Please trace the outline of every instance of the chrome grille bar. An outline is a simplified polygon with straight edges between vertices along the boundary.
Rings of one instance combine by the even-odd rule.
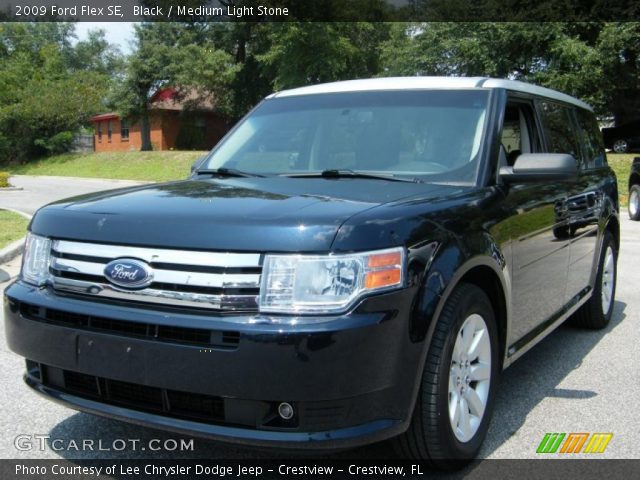
[[[184,265],[192,265],[233,268],[248,267],[260,267],[260,253],[231,253],[161,249],[87,243],[58,240],[53,242],[53,250],[57,252],[78,255],[113,259],[124,257],[141,259],[149,263],[162,263]]]
[[[224,311],[246,310],[257,311],[261,266],[259,253],[234,253],[195,251],[188,251],[96,244],[57,240],[52,245],[53,255],[50,268],[52,286],[57,291],[108,299],[192,308],[203,308]],[[122,288],[111,284],[104,275],[104,269],[107,263],[118,258],[133,258],[143,260],[153,268],[153,283],[148,287],[140,290]]]
[[[107,299],[155,304],[159,304],[189,308],[206,308],[226,311],[243,310],[258,310],[258,295],[214,295],[185,292],[177,292],[148,288],[136,291],[125,291],[109,284],[102,284],[63,278],[54,277],[52,283],[55,290]]]
[[[154,282],[162,283],[208,287],[221,288],[259,288],[260,274],[218,274],[154,269]],[[78,273],[96,276],[103,276],[103,271],[106,264],[102,263],[96,263],[59,258],[54,258],[51,266],[55,270]]]

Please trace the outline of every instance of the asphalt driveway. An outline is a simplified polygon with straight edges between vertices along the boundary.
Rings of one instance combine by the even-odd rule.
[[[32,216],[38,208],[52,202],[65,198],[99,191],[139,185],[144,182],[124,180],[115,180],[69,177],[35,176],[12,176],[9,183],[23,190],[0,191],[0,208],[18,210]]]

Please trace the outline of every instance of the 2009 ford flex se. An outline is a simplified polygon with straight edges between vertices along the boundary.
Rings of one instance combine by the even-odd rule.
[[[150,426],[244,444],[319,449],[343,448],[392,438],[402,454],[444,467],[476,456],[490,424],[498,373],[567,319],[586,328],[604,328],[610,320],[614,304],[619,228],[616,179],[607,163],[597,123],[589,105],[562,93],[518,82],[483,78],[423,78],[362,79],[277,92],[263,101],[198,163],[187,180],[104,192],[53,203],[39,210],[31,222],[21,275],[5,292],[6,333],[10,349],[26,358],[26,384],[47,397],[80,410]]]

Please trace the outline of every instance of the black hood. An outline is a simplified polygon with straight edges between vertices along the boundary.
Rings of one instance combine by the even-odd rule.
[[[267,178],[199,179],[114,190],[76,197],[51,204],[38,211],[30,227],[34,233],[51,237],[93,242],[174,248],[249,251],[328,251],[341,224],[354,215],[376,207],[413,196],[432,197],[450,193],[453,188],[423,184],[349,178],[330,179],[273,177]]]

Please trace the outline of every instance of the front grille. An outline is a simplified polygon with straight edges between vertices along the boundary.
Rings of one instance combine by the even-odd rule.
[[[105,397],[113,402],[122,405],[152,411],[163,411],[163,401],[162,397],[163,393],[160,388],[151,387],[119,381],[104,379],[105,389]]]
[[[99,377],[42,365],[45,379],[43,383],[47,386],[58,388],[78,396],[98,400],[104,403],[115,405],[152,413],[160,413],[167,416],[210,423],[222,423],[225,418],[224,400],[220,397],[179,391],[141,385]]]
[[[224,405],[219,398],[206,395],[190,393],[172,390],[167,391],[168,403],[171,407],[171,411],[177,415],[185,416],[189,416],[193,418],[203,419],[212,418],[221,418],[224,414],[223,409]]]
[[[100,397],[100,390],[98,386],[98,382],[96,378],[91,376],[69,371],[64,371],[63,375],[65,387],[68,391],[83,394],[92,397]]]
[[[30,378],[47,387],[79,397],[107,404],[169,417],[212,424],[246,427],[265,430],[286,430],[299,429],[312,432],[330,430],[342,426],[362,423],[366,416],[367,407],[356,408],[354,402],[358,402],[357,398],[343,400],[327,401],[289,402],[294,406],[295,416],[289,420],[281,419],[277,413],[281,401],[267,400],[252,400],[211,395],[138,384],[69,370],[27,360],[27,370]],[[362,413],[365,417],[358,417]]]
[[[25,303],[20,303],[20,312],[23,317],[33,320],[55,325],[130,337],[159,341],[222,349],[234,349],[238,347],[240,336],[238,331],[225,331],[161,325],[124,320],[118,320],[81,314],[42,307]]]
[[[50,265],[51,283],[54,289],[59,292],[92,297],[98,299],[143,303],[184,308],[195,308],[222,311],[240,311],[257,312],[260,280],[262,270],[260,254],[173,250],[84,243],[56,239],[52,244],[52,260]],[[153,271],[153,282],[144,289],[128,289],[112,285],[104,275],[105,266],[111,261],[123,258],[141,260],[147,263]]]

